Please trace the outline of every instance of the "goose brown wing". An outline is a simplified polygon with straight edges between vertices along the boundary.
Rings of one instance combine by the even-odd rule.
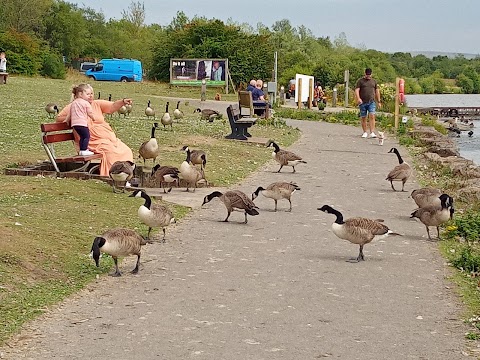
[[[162,177],[163,177],[166,175],[174,174],[178,174],[179,172],[178,168],[169,166],[162,166],[155,171],[155,175],[157,178]]]
[[[111,167],[109,172],[112,174],[116,174],[124,172],[126,173],[130,173],[133,171],[132,166],[131,166],[123,161],[116,161]]]
[[[376,235],[382,235],[387,233],[389,229],[386,225],[371,219],[358,217],[356,218],[351,218],[344,221],[347,227],[365,235],[371,240]]]
[[[285,164],[289,161],[302,160],[302,158],[294,153],[290,151],[285,150],[281,150],[277,152],[277,157],[282,160]]]
[[[256,206],[250,198],[244,193],[238,190],[234,190],[232,191],[228,191],[224,194],[229,200],[232,207],[242,209],[251,209],[256,208]]]
[[[387,180],[401,180],[410,177],[410,176],[412,172],[411,167],[407,164],[405,162],[394,167],[390,172],[387,177]]]

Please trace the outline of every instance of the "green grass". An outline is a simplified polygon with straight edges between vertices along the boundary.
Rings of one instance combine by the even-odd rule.
[[[146,235],[147,227],[140,223],[136,214],[141,201],[129,198],[124,194],[113,194],[110,186],[102,181],[13,176],[3,175],[3,169],[36,163],[47,158],[40,141],[39,124],[50,121],[44,108],[47,103],[56,102],[62,107],[69,102],[71,85],[86,80],[79,75],[64,81],[38,78],[12,77],[7,85],[1,87],[0,124],[2,131],[0,143],[2,173],[0,180],[0,344],[4,342],[27,321],[39,315],[50,305],[79,290],[96,277],[111,270],[113,262],[102,257],[101,267],[97,268],[88,256],[94,237],[112,227],[126,227],[135,229]],[[224,119],[210,123],[200,120],[200,115],[192,113],[195,108],[191,100],[184,99],[181,105],[186,117],[179,123],[174,123],[174,131],[159,129],[156,134],[162,150],[158,161],[163,164],[179,166],[186,156],[179,149],[184,145],[205,150],[209,156],[206,172],[207,180],[216,185],[230,185],[238,182],[271,159],[271,150],[261,146],[225,140],[224,136],[230,133],[228,120]],[[94,82],[94,90],[106,99],[110,93],[114,99],[129,97],[135,102],[132,115],[125,119],[115,114],[109,121],[119,138],[131,147],[136,158],[141,143],[149,138],[153,121],[145,119],[144,110],[149,98],[159,113],[163,113],[166,101],[176,105],[176,98],[200,99],[200,88],[169,87],[168,84]],[[299,131],[279,122],[275,125],[262,121],[250,129],[254,136],[273,138],[284,147],[291,145],[300,136]],[[189,208],[168,204],[180,220],[189,212]],[[207,98],[213,99],[217,90],[209,88]],[[236,94],[223,95],[222,99],[236,100]],[[72,146],[68,144],[62,151],[71,153]]]

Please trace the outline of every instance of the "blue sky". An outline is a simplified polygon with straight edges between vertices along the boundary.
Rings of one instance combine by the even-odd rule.
[[[458,53],[480,54],[480,0],[405,0],[401,1],[381,0],[276,0],[238,1],[226,0],[222,1],[188,0],[180,1],[144,0],[147,24],[156,23],[163,26],[170,23],[177,11],[181,10],[190,18],[196,15],[219,19],[225,21],[229,18],[240,23],[248,23],[254,27],[260,22],[270,27],[277,20],[288,19],[293,26],[303,25],[310,29],[315,36],[328,36],[333,40],[344,31],[351,46],[362,47],[388,52],[403,51],[434,51]],[[88,0],[76,1],[66,0],[81,6],[86,6],[103,12],[107,19],[111,18],[120,19],[122,10],[127,10],[132,0]]]

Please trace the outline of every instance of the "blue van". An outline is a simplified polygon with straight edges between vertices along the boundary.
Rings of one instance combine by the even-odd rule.
[[[142,64],[139,60],[129,59],[102,59],[91,69],[86,71],[85,74],[88,78],[99,81],[118,81],[125,82],[136,81],[138,82],[142,81]]]

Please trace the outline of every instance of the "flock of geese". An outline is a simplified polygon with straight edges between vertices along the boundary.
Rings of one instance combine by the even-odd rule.
[[[163,242],[165,242],[166,228],[175,221],[173,214],[167,206],[155,203],[144,190],[137,189],[129,197],[141,197],[145,203],[138,208],[138,216],[142,223],[148,226],[148,232],[145,238],[128,229],[111,229],[95,239],[92,246],[92,254],[98,267],[100,252],[108,253],[113,257],[115,264],[114,276],[120,276],[117,261],[118,256],[137,255],[137,263],[131,273],[138,273],[141,246],[149,242],[152,229],[158,228],[163,230]],[[165,192],[171,192],[174,184],[178,185],[181,178],[186,183],[186,191],[195,191],[198,181],[205,180],[205,169],[207,162],[207,153],[202,150],[192,150],[186,145],[180,150],[186,153],[186,158],[178,167],[155,164],[159,151],[155,133],[158,123],[154,123],[151,130],[151,138],[140,146],[139,153],[144,162],[150,158],[153,162],[151,176],[156,179]],[[294,182],[278,181],[265,187],[259,186],[250,196],[239,190],[231,190],[224,192],[214,191],[204,197],[202,206],[217,198],[223,203],[227,211],[227,216],[223,221],[228,222],[233,211],[240,211],[244,213],[244,223],[248,224],[248,216],[259,216],[259,209],[253,201],[261,194],[274,201],[274,209],[276,213],[278,201],[283,199],[289,202],[289,211],[293,211],[291,197],[300,187]],[[384,224],[382,219],[372,219],[360,217],[344,219],[343,214],[329,205],[324,205],[317,210],[335,215],[336,218],[331,227],[336,236],[359,246],[359,255],[352,261],[359,262],[365,260],[363,252],[364,246],[374,240],[389,236],[399,235]],[[417,218],[425,225],[428,237],[431,240],[429,227],[436,227],[438,239],[440,236],[439,226],[451,219],[454,213],[453,198],[439,189],[431,188],[414,189],[410,195],[418,207],[411,213],[410,218]],[[393,191],[397,191],[393,182],[402,182],[401,191],[405,191],[405,184],[413,173],[411,166],[403,160],[397,148],[391,148],[388,153],[395,153],[399,163],[388,173],[386,180],[390,182]],[[280,166],[277,172],[281,172],[284,166],[292,167],[292,173],[296,173],[295,166],[307,163],[300,156],[290,151],[282,149],[271,139],[266,146],[273,148],[272,157]],[[119,161],[112,165],[110,173],[114,193],[118,190],[118,182],[123,184],[123,192],[128,182],[134,176],[135,164],[129,161]]]
[[[98,267],[100,252],[108,253],[113,257],[115,264],[114,276],[120,276],[117,261],[118,256],[137,255],[137,263],[131,273],[138,273],[141,246],[150,242],[150,235],[153,228],[161,228],[163,232],[163,242],[165,242],[166,227],[175,222],[172,212],[167,206],[155,203],[145,191],[138,189],[129,196],[143,198],[145,203],[138,208],[138,217],[148,228],[146,239],[129,229],[113,229],[94,239],[91,252]],[[278,201],[283,199],[289,202],[288,211],[292,211],[291,197],[300,187],[294,182],[278,181],[265,187],[259,186],[250,196],[239,190],[231,190],[224,192],[214,191],[204,197],[202,206],[217,198],[223,203],[227,211],[227,217],[222,221],[227,222],[233,211],[240,211],[244,213],[244,224],[248,223],[248,215],[253,216],[259,215],[258,206],[253,202],[260,194],[274,201],[274,209],[276,213]],[[359,217],[344,219],[342,213],[329,205],[325,205],[316,209],[336,216],[331,228],[336,236],[359,246],[358,256],[348,261],[359,262],[365,260],[363,249],[367,243],[389,236],[401,236],[384,224],[384,220]],[[420,188],[412,191],[410,196],[419,207],[410,214],[410,218],[417,218],[425,225],[428,237],[431,240],[429,227],[436,227],[438,239],[440,236],[439,226],[451,219],[454,213],[453,198],[436,188]],[[155,165],[151,174],[160,180],[160,184],[166,193],[164,185],[170,184],[169,193],[174,183],[178,184],[179,178],[186,179],[187,189],[194,187],[199,180],[204,178],[204,171],[207,160],[207,154],[201,150],[190,150],[187,145],[180,149],[186,153],[186,159],[179,167]],[[397,155],[398,163],[387,175],[386,180],[390,182],[392,189],[397,192],[392,182],[402,182],[402,192],[407,181],[412,176],[412,168],[404,161],[397,148],[391,148],[389,152]],[[273,147],[272,158],[280,164],[279,173],[285,165],[292,167],[292,172],[295,173],[295,166],[307,162],[293,152],[281,149],[274,141],[269,141],[266,147]],[[130,162],[117,162],[112,167],[110,175],[114,183],[120,181],[128,181],[134,174],[135,164]],[[152,129],[152,139],[154,136],[155,125]]]

